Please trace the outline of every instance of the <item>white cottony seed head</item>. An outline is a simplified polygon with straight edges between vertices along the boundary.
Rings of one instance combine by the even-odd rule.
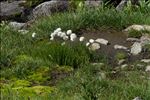
[[[86,44],[87,48],[90,44],[88,41]]]
[[[68,35],[72,34],[72,30],[67,30],[67,35]]]
[[[70,38],[68,36],[64,36],[63,39],[64,40],[68,40]]]
[[[78,36],[74,33],[70,35],[70,39],[71,41],[75,41],[75,40],[77,37]]]
[[[34,38],[36,34],[35,32],[33,33],[32,34],[32,38]]]
[[[81,42],[83,42],[85,38],[86,37],[80,37],[79,40]]]
[[[51,33],[51,35],[50,36],[54,38],[55,37],[55,33]]]
[[[90,39],[89,41],[90,43],[94,43],[94,39]]]
[[[58,32],[57,35],[59,38],[61,36],[62,32]]]
[[[59,32],[61,31],[61,28],[57,28],[56,31]]]
[[[67,35],[63,32],[61,32],[60,37],[62,37],[62,38],[66,36]]]
[[[51,41],[54,40],[54,37],[51,37],[50,39]]]

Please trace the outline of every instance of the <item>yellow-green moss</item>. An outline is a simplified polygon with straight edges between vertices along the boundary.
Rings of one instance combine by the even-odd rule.
[[[11,95],[16,95],[16,94],[21,97],[21,96],[25,97],[40,96],[45,96],[57,90],[56,89],[55,87],[43,86],[34,86],[32,87],[22,87],[8,88],[2,89],[1,91],[3,95],[7,95],[8,92],[11,92],[13,94]]]
[[[27,61],[33,60],[33,58],[29,56],[25,55],[18,55],[15,60],[14,63],[19,63]]]
[[[55,66],[57,67],[53,67],[55,68],[50,70],[55,70],[59,72],[69,72],[73,71],[73,68],[70,66]]]
[[[30,82],[26,80],[18,80],[16,81],[11,83],[11,87],[26,87],[31,86],[31,82]]]
[[[36,84],[44,83],[48,78],[49,77],[44,77],[42,73],[35,73],[32,75],[28,76],[28,80]]]
[[[117,61],[118,60],[125,59],[127,56],[124,52],[118,52],[115,57]]]

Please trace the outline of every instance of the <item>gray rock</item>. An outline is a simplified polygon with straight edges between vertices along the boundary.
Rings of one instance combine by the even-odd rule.
[[[18,30],[24,27],[25,23],[14,22],[10,22],[8,25],[15,30]]]
[[[91,65],[96,66],[104,66],[106,64],[102,63],[91,63]]]
[[[127,4],[128,0],[122,0],[116,8],[116,10],[121,11],[119,10],[123,10],[123,9]]]
[[[127,38],[126,41],[131,42],[140,42],[140,39],[136,38]]]
[[[119,50],[127,50],[127,47],[120,45],[116,45],[118,44],[114,45],[114,49]]]
[[[145,30],[149,31],[150,33],[150,25],[143,25]]]
[[[148,63],[150,63],[150,59],[142,59],[141,62]]]
[[[109,41],[108,43],[108,40],[100,38],[99,38],[94,41],[104,45],[108,45]]]
[[[100,44],[98,43],[92,43],[89,47],[90,50],[94,51],[100,49]]]
[[[142,46],[149,44],[150,44],[150,35],[143,35],[140,39]]]
[[[104,0],[86,0],[85,2],[85,6],[88,7],[97,7],[101,5],[102,5],[103,1]]]
[[[150,72],[150,65],[146,66],[146,67],[145,71],[148,72]]]
[[[136,97],[132,100],[143,100],[139,97]]]
[[[143,25],[132,25],[128,27],[123,31],[128,32],[132,30],[138,31],[142,31],[145,30]]]
[[[121,1],[117,7],[116,6],[116,10],[121,11],[119,10],[123,10],[126,5],[127,7],[127,4],[130,0],[121,0]],[[131,0],[131,2],[132,5],[139,5],[140,1],[139,3],[140,0]]]
[[[118,61],[118,65],[120,65],[124,63],[125,61],[125,59],[120,60]]]
[[[121,69],[126,69],[127,66],[128,68],[128,64],[123,64],[122,66],[121,64]]]
[[[123,31],[128,32],[132,30],[139,31],[146,31],[150,32],[150,25],[132,25],[128,27]]]
[[[22,13],[23,13],[24,9],[24,7],[21,7],[20,4],[26,2],[23,0],[19,0],[21,1],[17,1],[7,2],[9,1],[0,2],[0,15],[1,19],[5,19],[9,18],[14,17]]]
[[[131,50],[131,52],[130,53],[134,55],[137,55],[142,52],[142,47],[141,43],[136,42],[132,45]]]
[[[30,31],[22,29],[17,31],[22,34],[23,34],[23,35],[28,33]]]
[[[39,5],[33,9],[31,17],[36,18],[44,16],[52,15],[51,14],[59,11],[63,11],[67,9],[68,7],[68,2],[64,0],[65,1],[57,0],[51,0],[53,1],[48,1],[43,3]]]

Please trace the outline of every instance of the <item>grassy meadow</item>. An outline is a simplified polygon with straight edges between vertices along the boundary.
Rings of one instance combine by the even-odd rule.
[[[55,13],[54,15],[41,18],[35,21],[28,27],[29,33],[23,34],[13,29],[6,24],[9,22],[2,22],[0,28],[1,53],[0,58],[0,74],[1,100],[131,100],[135,98],[135,97],[139,97],[143,100],[150,100],[150,86],[149,73],[145,72],[145,66],[149,64],[147,64],[136,61],[129,64],[126,68],[122,68],[119,66],[114,66],[108,63],[108,57],[102,54],[98,54],[95,52],[91,52],[86,46],[79,42],[69,43],[64,44],[66,45],[61,45],[61,41],[55,41],[51,42],[49,39],[52,32],[57,28],[62,28],[62,30],[67,31],[69,28],[79,36],[81,35],[81,30],[85,30],[112,29],[119,31],[121,31],[127,27],[134,24],[142,24],[150,25],[150,6],[145,5],[141,3],[141,7],[133,8],[129,5],[122,11],[117,11],[112,7],[109,8],[105,6],[97,8],[93,8],[89,9],[84,7],[80,8],[75,11],[69,11],[61,13]],[[125,56],[120,54],[115,59],[119,59]],[[34,39],[32,36],[33,32],[37,33]],[[131,34],[131,35],[136,37],[137,33]],[[144,65],[139,67],[139,63],[140,64]],[[97,64],[93,63],[97,62]]]

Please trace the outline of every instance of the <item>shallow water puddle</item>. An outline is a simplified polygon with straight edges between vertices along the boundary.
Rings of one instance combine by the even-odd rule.
[[[102,38],[108,40],[110,44],[108,45],[101,45],[101,46],[100,50],[96,51],[99,53],[104,54],[109,58],[112,60],[116,60],[114,58],[117,52],[125,52],[127,55],[130,51],[128,52],[124,50],[116,50],[114,49],[114,45],[121,45],[126,47],[130,50],[131,47],[133,43],[131,42],[127,42],[126,39],[128,38],[126,33],[120,31],[120,32],[113,30],[97,30],[93,31],[82,31],[83,34],[81,35],[85,37],[88,42],[89,39],[93,39]],[[130,62],[138,60],[145,58],[149,58],[149,55],[148,57],[147,53],[141,53],[141,54],[136,56],[132,56],[128,55],[128,61]]]
[[[110,44],[106,46],[107,45],[101,45],[101,49],[98,51],[105,53],[107,55],[111,56],[115,55],[116,52],[121,50],[116,50],[114,49],[114,45],[116,45],[116,44],[124,46],[130,48],[132,44],[132,43],[126,41],[127,37],[127,36],[126,34],[122,32],[118,32],[114,30],[106,30],[104,31],[92,31],[94,32],[83,31],[83,34],[82,34],[87,40],[89,39],[93,39],[102,38],[108,40]]]

